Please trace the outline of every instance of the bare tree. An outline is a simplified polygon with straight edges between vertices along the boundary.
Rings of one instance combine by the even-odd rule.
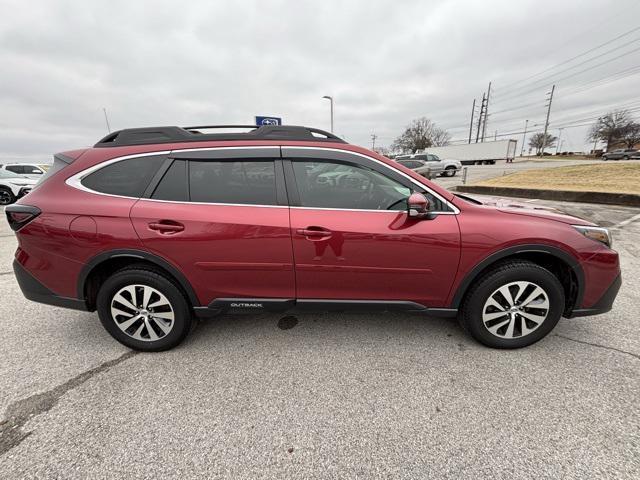
[[[546,135],[546,139],[544,133],[536,133],[530,138],[529,145],[531,148],[535,148],[536,152],[536,155],[541,155],[546,147],[554,147],[556,142],[558,138],[548,133]]]
[[[428,148],[434,146],[443,146],[448,144],[451,137],[447,131],[436,126],[436,124],[426,117],[413,120],[410,125],[408,125],[403,133],[394,142],[392,146],[394,150],[414,153],[416,150]]]
[[[380,154],[388,157],[392,153],[390,148],[385,146],[379,146],[381,147],[377,147],[373,150]]]
[[[608,151],[612,143],[623,138],[625,133],[633,123],[628,110],[617,110],[606,114],[598,119],[591,129],[588,136],[588,140],[593,141],[602,141],[606,142],[606,150]]]
[[[632,122],[627,127],[622,134],[621,139],[624,143],[627,148],[635,148],[636,145],[640,143],[640,123]]]

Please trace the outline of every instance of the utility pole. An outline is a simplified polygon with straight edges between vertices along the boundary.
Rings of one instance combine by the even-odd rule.
[[[548,127],[549,123],[550,110],[551,108],[553,96],[554,95],[555,85],[553,85],[550,93],[549,94],[549,103],[545,106],[547,106],[547,112],[544,131],[542,142],[542,145],[541,154],[544,154],[544,151],[546,144]]]
[[[481,104],[481,108],[478,120],[477,131],[475,143],[478,143],[479,138],[481,129],[481,125],[485,106],[485,103],[486,97],[484,92]]]
[[[497,136],[498,132],[499,131],[495,130],[494,139],[494,141],[497,141]]]
[[[103,111],[107,128],[109,134],[111,131],[110,126],[107,114],[106,108],[103,107]]]
[[[556,154],[557,156],[561,147],[561,139],[563,128],[559,128],[559,135],[557,141]]]
[[[486,132],[486,128],[488,116],[488,108],[490,99],[491,89],[491,82],[489,82],[486,99],[486,102],[484,112],[484,120],[482,136],[482,142],[484,142]]]
[[[528,124],[529,120],[527,119],[525,122],[525,126],[523,136],[521,151],[520,156],[521,158],[523,155],[523,154],[525,146],[526,136]]]
[[[470,145],[471,141],[472,133],[475,110],[476,99],[474,98],[472,107],[470,124],[469,131],[469,138],[468,142]]]
[[[377,136],[375,133],[371,135],[372,143],[372,150],[375,150],[375,142],[377,138]]]

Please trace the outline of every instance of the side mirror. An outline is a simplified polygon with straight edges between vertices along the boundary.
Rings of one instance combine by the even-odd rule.
[[[421,193],[415,192],[410,195],[407,202],[408,206],[408,217],[416,219],[430,219],[434,218],[433,212],[429,212],[429,202],[427,198]]]

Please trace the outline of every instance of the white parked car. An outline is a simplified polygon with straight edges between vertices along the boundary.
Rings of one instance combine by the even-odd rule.
[[[38,180],[25,177],[4,169],[0,169],[0,205],[7,205],[12,203],[29,193],[34,186],[34,185],[38,183]]]
[[[5,170],[19,175],[38,180],[45,174],[49,166],[45,164],[21,163],[11,163],[7,164],[0,164],[0,170]]]

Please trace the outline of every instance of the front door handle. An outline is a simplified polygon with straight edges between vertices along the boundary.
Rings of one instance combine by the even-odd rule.
[[[156,231],[161,234],[172,234],[180,232],[185,229],[184,225],[178,222],[161,220],[163,221],[149,223],[148,225],[149,229]]]
[[[332,232],[328,230],[321,227],[316,227],[312,226],[302,229],[296,229],[296,233],[311,239],[316,239],[327,238],[331,236]]]

